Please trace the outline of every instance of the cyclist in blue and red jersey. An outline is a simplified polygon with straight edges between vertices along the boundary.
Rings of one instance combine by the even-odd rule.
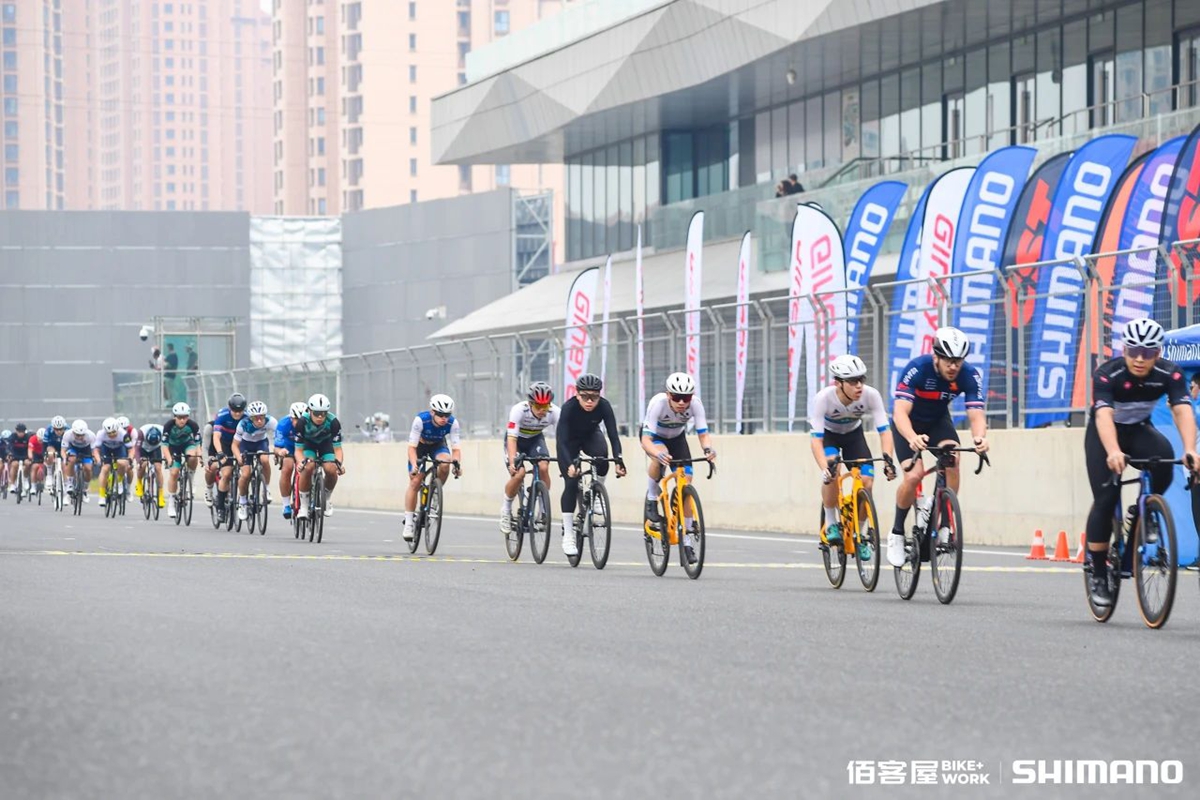
[[[964,363],[971,345],[962,330],[943,326],[934,332],[932,353],[919,356],[906,365],[896,388],[892,424],[897,460],[906,468],[916,454],[931,445],[959,444],[960,440],[950,416],[949,407],[951,401],[960,394],[964,395],[968,419],[975,451],[981,454],[987,452],[985,405],[981,375],[977,369]],[[900,567],[904,562],[904,528],[907,515],[915,499],[917,486],[926,473],[923,469],[914,468],[905,473],[896,494],[896,514],[893,528],[888,538],[887,556],[891,566]],[[946,471],[947,485],[958,493],[960,476],[956,457],[955,466]]]
[[[307,411],[307,402],[298,401],[291,404],[289,415],[278,421],[275,431],[273,446],[280,461],[280,495],[284,498],[283,515],[285,519],[290,519],[293,512],[292,501],[292,489],[295,466],[295,449],[299,426],[303,416]]]
[[[44,469],[53,470],[56,461],[57,455],[61,449],[62,437],[68,431],[65,419],[60,415],[54,417],[49,425],[40,431],[38,435],[43,444],[44,450],[43,459]],[[50,487],[51,497],[57,492],[53,482]]]
[[[234,438],[238,425],[244,416],[247,408],[247,401],[244,395],[235,391],[228,399],[226,408],[220,410],[212,422],[211,449],[219,460],[219,481],[217,485],[217,494],[218,508],[224,508],[235,461],[232,447]]]

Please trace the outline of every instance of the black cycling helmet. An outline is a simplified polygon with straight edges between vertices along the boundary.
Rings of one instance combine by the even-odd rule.
[[[577,379],[576,386],[576,391],[593,391],[598,392],[602,390],[603,386],[603,382],[600,377],[594,374],[588,373],[582,375]]]
[[[25,423],[21,422],[16,425],[15,429],[17,433],[22,433],[26,432],[27,428]]]
[[[244,395],[239,392],[234,392],[228,399],[227,406],[232,411],[244,411],[247,406],[247,401]]]

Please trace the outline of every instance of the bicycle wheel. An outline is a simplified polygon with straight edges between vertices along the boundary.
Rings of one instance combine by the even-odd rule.
[[[260,475],[258,483],[258,491],[256,495],[256,503],[258,515],[258,529],[259,535],[265,535],[269,518],[269,510],[268,495],[269,487],[266,481],[262,480]]]
[[[226,494],[225,523],[227,531],[232,531],[236,525],[240,533],[241,521],[236,517],[237,503],[235,496],[236,492],[236,482],[231,477],[229,490]]]
[[[317,518],[323,514],[323,510],[320,505],[320,500],[316,493],[318,490],[316,481],[321,477],[314,474],[313,482],[307,495],[303,501],[309,505],[309,516],[307,522],[308,534],[308,541],[311,543],[315,541],[317,526]]]
[[[669,535],[666,529],[666,514],[662,515],[663,522],[659,529],[654,529],[649,522],[644,520],[643,527],[645,546],[648,560],[653,574],[661,577],[665,572],[669,563],[670,551],[670,544]],[[661,509],[661,498],[660,501],[660,513],[666,509]]]
[[[260,477],[257,470],[252,470],[250,482],[247,488],[247,505],[246,503],[247,515],[246,526],[250,535],[252,535],[256,532],[258,520],[258,496]]]
[[[536,564],[543,563],[548,553],[551,527],[550,504],[549,494],[545,484],[538,483],[532,498],[532,512],[530,516],[530,549]]]
[[[209,489],[213,496],[213,501],[210,507],[210,512],[214,529],[220,530],[223,521],[221,515],[222,505],[219,501],[219,496],[216,491],[215,484]]]
[[[582,557],[583,540],[590,537],[591,532],[586,526],[590,524],[590,515],[587,511],[588,507],[588,498],[581,494],[577,511],[573,515],[573,533],[576,545],[575,555],[567,555],[568,564],[573,568],[577,567]],[[564,524],[563,534],[564,538],[566,533]]]
[[[56,460],[52,484],[54,487],[54,507],[56,512],[61,512],[65,506],[65,485],[61,467]]]
[[[192,473],[186,470],[182,472],[183,482],[180,489],[184,494],[185,499],[183,503],[182,514],[185,516],[184,525],[189,527],[192,521],[194,502],[194,494],[192,480]]]
[[[920,551],[920,541],[916,534],[911,532],[905,534],[904,546],[905,552],[905,562],[903,566],[894,568],[894,573],[897,590],[901,599],[908,600],[912,598],[918,584],[921,564]]]
[[[149,499],[149,476],[143,474],[138,483],[141,493],[140,500],[144,516],[146,520],[150,519],[151,513]]]
[[[684,513],[685,519],[691,516],[690,532],[693,538],[692,546],[695,558],[695,563],[689,563],[684,546],[684,538],[680,539],[681,562],[688,577],[694,580],[699,577],[704,567],[706,548],[706,535],[703,514],[698,492],[695,487],[690,484],[684,487],[683,498]]]
[[[824,533],[826,525],[825,512],[822,507],[820,514],[820,529],[822,534],[819,543],[825,573],[831,586],[836,589],[841,587],[845,578],[846,555],[844,545],[845,531],[843,531],[843,538],[841,542],[830,543],[825,540]]]
[[[855,559],[859,576],[864,589],[868,592],[873,592],[877,586],[881,563],[880,540],[877,513],[871,492],[862,487],[856,499],[858,510],[858,529],[855,533]]]
[[[429,499],[425,515],[424,537],[426,550],[428,555],[434,555],[440,540],[440,534],[442,521],[443,501],[442,487],[440,483],[435,481]]]
[[[1099,607],[1094,604],[1090,587],[1090,581],[1092,574],[1091,551],[1087,555],[1083,571],[1085,594],[1087,598],[1090,611],[1097,622],[1106,623],[1111,617],[1116,607],[1121,583],[1123,522],[1120,516],[1122,510],[1119,504],[1113,520],[1112,538],[1106,559],[1108,567],[1107,574],[1108,586],[1112,601],[1108,607]]]
[[[415,554],[422,538],[422,533],[424,525],[424,511],[427,501],[429,490],[428,474],[423,481],[418,492],[416,512],[414,516],[413,533],[413,538],[406,542],[411,554]]]
[[[612,521],[610,501],[605,486],[601,483],[593,483],[591,504],[589,546],[594,567],[598,570],[604,569],[610,554]]]
[[[1145,514],[1139,518],[1133,533],[1133,575],[1137,588],[1137,596],[1140,613],[1147,627],[1157,629],[1165,625],[1172,609],[1176,585],[1178,556],[1173,516],[1160,495],[1151,495],[1144,500]]]
[[[155,521],[159,520],[161,513],[161,509],[159,503],[159,495],[162,490],[158,483],[157,472],[153,470],[150,476],[151,480],[151,502],[153,517]],[[152,471],[154,465],[151,465]]]
[[[960,581],[963,549],[963,527],[961,509],[955,493],[949,487],[941,490],[933,515],[935,519],[929,524],[932,536],[931,543],[930,572],[936,596],[943,605],[953,601]]]
[[[313,523],[316,533],[316,543],[321,543],[323,539],[323,531],[325,515],[326,506],[327,508],[329,492],[324,486],[323,481],[324,475],[321,476],[322,482],[319,491],[319,500],[320,504],[319,508],[314,511],[313,518]]]
[[[181,469],[176,483],[177,487],[175,496],[171,498],[175,511],[175,525],[180,526],[184,521],[184,507],[186,500],[187,485],[185,479],[188,477],[185,471]]]
[[[83,468],[76,464],[74,474],[74,484],[72,500],[73,506],[73,514],[78,516],[82,514],[83,501],[86,487],[81,474]],[[0,483],[4,483],[1,479]]]
[[[18,477],[16,485],[16,500],[18,506],[22,503],[24,495],[24,478],[23,473],[19,467],[18,472]]]
[[[511,561],[517,561],[522,550],[524,539],[524,530],[525,510],[523,492],[518,491],[518,504],[517,508],[510,518],[510,526],[509,531],[505,538],[505,545],[507,554]]]

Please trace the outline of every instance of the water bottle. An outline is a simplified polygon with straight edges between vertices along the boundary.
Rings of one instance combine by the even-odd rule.
[[[917,511],[916,530],[924,531],[929,519],[933,500],[931,496],[919,498],[917,505]]]

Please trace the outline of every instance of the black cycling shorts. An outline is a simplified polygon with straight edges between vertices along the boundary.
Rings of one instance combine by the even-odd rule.
[[[952,441],[957,444],[961,441],[949,414],[932,421],[911,421],[914,433],[928,435],[928,446],[933,447],[945,441]],[[891,427],[893,434],[897,459],[901,464],[913,458],[914,454],[905,437],[899,433],[893,420]]]
[[[542,458],[549,457],[548,447],[543,433],[532,437],[516,437],[516,450],[519,456],[540,457]],[[508,455],[507,441],[502,443],[504,451],[504,458],[507,465]]]

